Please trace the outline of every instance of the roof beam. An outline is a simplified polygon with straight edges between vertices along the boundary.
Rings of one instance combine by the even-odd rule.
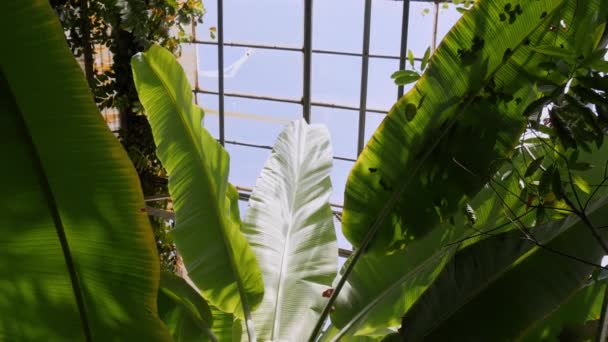
[[[371,18],[372,3],[371,0],[365,0],[364,21],[363,43],[362,54],[362,62],[360,94],[359,119],[358,143],[358,147],[357,149],[359,155],[363,149],[365,141],[365,125],[367,101],[367,95],[369,60],[369,54]]]
[[[313,12],[313,0],[304,0],[304,41],[303,52],[304,56],[303,61],[303,95],[302,99],[303,111],[303,118],[309,123],[311,122],[310,118],[311,114],[311,75],[312,53],[312,36],[313,18],[312,20]]]

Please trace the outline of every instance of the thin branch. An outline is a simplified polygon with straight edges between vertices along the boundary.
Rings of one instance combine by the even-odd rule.
[[[582,220],[589,229],[589,230],[596,240],[608,255],[608,245],[601,236],[599,232],[593,225],[589,220],[585,213],[585,208],[582,203],[574,185],[573,177],[570,168],[568,159],[564,155],[558,151],[551,145],[547,143],[544,139],[540,138],[536,132],[533,132],[541,142],[545,144],[555,152],[559,156],[565,161],[569,179],[573,192],[575,196],[576,200],[581,211],[575,210],[575,214]],[[563,193],[563,197],[566,203],[572,208],[576,208],[575,204]]]
[[[608,245],[601,236],[599,232],[590,221],[584,212],[577,211],[575,214],[582,220],[589,229],[589,230],[594,237],[607,254],[608,254]],[[564,198],[567,204],[572,207],[574,205],[570,199],[565,196],[564,197]]]
[[[563,159],[566,164],[566,168],[569,180],[575,197],[578,204],[582,210],[583,206],[575,186],[574,187],[574,183],[572,173],[570,167],[569,162],[565,155],[564,155],[556,149],[550,144],[546,142],[543,138],[539,137],[535,130],[533,133],[542,143],[546,145],[556,153],[559,157]],[[607,252],[608,254],[608,250],[607,248]]]
[[[489,182],[493,182],[497,185],[504,189],[507,192],[516,198],[521,202],[525,204],[526,203],[528,203],[517,194],[515,193],[503,184],[491,178]]]
[[[587,265],[596,267],[608,271],[608,267],[601,266],[601,265],[581,258],[555,249],[546,245],[543,244],[537,241],[532,240],[537,246],[552,253],[583,263]]]
[[[94,65],[93,53],[90,39],[91,33],[91,25],[89,15],[88,0],[79,0],[80,20],[80,26],[83,50],[84,62],[85,75],[89,86],[92,91],[95,87],[94,76]]]
[[[445,247],[448,247],[457,244],[459,244],[468,240],[473,239],[480,236],[487,235],[492,236],[492,237],[497,235],[498,234],[493,234],[491,233],[495,231],[505,227],[511,224],[513,224],[514,223],[510,221],[508,222],[507,222],[487,230],[483,231],[478,230],[479,232],[478,234],[474,234],[450,243],[446,244]],[[520,219],[532,212],[535,210],[531,209],[515,218],[516,219]]]
[[[570,254],[563,252],[548,246],[541,243],[534,237],[530,229],[522,222],[518,218],[513,219],[518,222],[521,226],[521,230],[523,231],[526,238],[531,241],[536,245],[541,248],[564,257],[583,263],[588,265],[597,267],[603,269],[608,270],[608,268],[592,262]],[[581,220],[587,224],[591,224],[590,223],[584,214],[585,220],[581,216]]]

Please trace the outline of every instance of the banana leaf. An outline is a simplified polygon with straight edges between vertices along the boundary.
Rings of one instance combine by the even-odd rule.
[[[207,303],[196,290],[189,285],[187,281],[176,275],[168,272],[161,272],[160,288],[158,299],[159,314],[169,329],[175,341],[217,341],[215,335],[210,331],[213,324],[213,319],[210,308]]]
[[[405,315],[402,320],[401,333],[407,341],[454,339],[466,341],[511,341],[525,333],[531,327],[541,321],[585,286],[604,253],[601,247],[589,232],[585,223],[577,215],[571,215],[566,220],[552,222],[535,228],[529,232],[537,241],[532,241],[519,231],[514,230],[496,235],[462,249],[445,268],[434,283]],[[587,214],[591,223],[597,225],[608,222],[607,196],[590,204]]]
[[[261,302],[264,291],[262,275],[253,251],[242,232],[237,203],[238,195],[233,186],[228,183],[229,157],[226,151],[202,126],[203,110],[193,104],[192,94],[185,73],[172,54],[166,49],[153,45],[148,51],[134,56],[132,60],[134,79],[139,96],[151,125],[158,156],[169,175],[169,190],[173,200],[176,222],[174,233],[176,245],[183,259],[190,278],[199,288],[204,298],[224,312],[233,313],[237,318],[244,319]]]
[[[428,69],[412,90],[396,103],[374,134],[351,171],[346,188],[342,230],[354,247],[378,254],[393,253],[404,248],[414,240],[427,234],[440,224],[445,222],[479,191],[499,167],[502,160],[510,155],[526,124],[522,114],[527,105],[535,100],[534,83],[541,75],[538,64],[546,58],[532,49],[536,46],[568,44],[569,38],[589,14],[597,10],[600,1],[542,0],[516,4],[509,0],[483,1],[478,2],[465,14],[444,39],[430,60]],[[568,23],[569,30],[551,30],[561,19]]]
[[[244,222],[243,230],[256,254],[264,276],[265,297],[259,309],[253,313],[258,339],[275,341],[293,340],[295,336],[307,336],[312,330],[327,299],[321,295],[330,287],[337,270],[338,253],[332,213],[329,203],[331,192],[330,172],[332,164],[332,156],[329,134],[325,126],[309,125],[302,119],[289,124],[279,136],[252,193]]]
[[[0,200],[0,340],[25,341],[170,341],[171,337],[157,315],[156,297],[159,279],[159,262],[137,175],[124,150],[108,128],[95,105],[83,74],[66,43],[63,30],[47,0],[0,1],[0,34],[5,48],[0,56],[0,150],[4,156],[1,185],[4,194]]]
[[[595,337],[598,329],[598,320],[600,319],[602,303],[606,289],[605,281],[598,281],[591,280],[589,285],[582,288],[556,310],[545,318],[536,323],[517,340],[530,342],[541,341],[581,341],[588,340]]]
[[[518,157],[512,167],[504,167],[492,180],[493,187],[486,187],[470,202],[469,207],[473,212],[469,215],[462,210],[455,214],[451,220],[425,236],[415,241],[406,249],[390,255],[364,254],[355,266],[345,286],[338,297],[331,318],[334,325],[340,328],[339,336],[362,335],[383,336],[391,331],[387,328],[399,326],[404,313],[410,309],[424,292],[435,280],[457,251],[463,246],[473,244],[488,237],[484,232],[499,233],[514,229],[509,217],[526,214],[527,209],[517,195],[520,191],[518,178],[514,174],[521,173],[526,169]],[[529,214],[521,217],[522,222],[530,224],[535,216]],[[506,205],[510,208],[509,216],[504,209]]]

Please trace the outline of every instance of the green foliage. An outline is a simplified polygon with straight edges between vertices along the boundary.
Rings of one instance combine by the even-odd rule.
[[[420,74],[418,72],[409,70],[401,70],[394,72],[391,76],[394,80],[394,82],[398,85],[405,85],[416,81],[420,78]]]
[[[573,295],[556,310],[538,322],[522,335],[518,340],[531,342],[540,341],[581,341],[590,340],[595,336],[599,319],[604,292],[606,291],[606,285],[598,282],[589,282]]]
[[[340,334],[353,333],[380,336],[387,332],[387,327],[399,326],[402,314],[408,311],[426,289],[434,283],[436,278],[458,250],[460,243],[473,244],[483,237],[479,232],[489,231],[495,233],[507,230],[512,227],[510,219],[503,211],[506,205],[517,214],[526,212],[525,204],[509,193],[519,188],[518,183],[514,176],[501,183],[502,187],[484,188],[468,205],[475,213],[475,222],[472,226],[465,207],[455,215],[453,223],[446,222],[422,238],[416,240],[406,249],[390,255],[364,254],[354,268],[347,285],[340,294],[335,305],[336,309],[332,314],[332,323],[341,329]],[[522,218],[525,223],[530,223],[530,216]]]
[[[378,253],[394,252],[404,248],[413,240],[422,237],[439,224],[445,222],[482,188],[500,164],[501,159],[509,156],[525,127],[525,121],[520,114],[532,100],[529,95],[533,87],[525,76],[538,65],[541,58],[522,42],[530,40],[540,44],[554,40],[545,29],[547,21],[539,19],[542,12],[557,13],[561,3],[557,1],[537,1],[529,4],[513,24],[487,20],[503,10],[505,2],[481,1],[455,25],[431,58],[429,68],[411,91],[399,100],[377,130],[351,171],[346,188],[342,230],[354,247],[369,249]],[[424,100],[413,120],[407,107],[418,106]],[[374,241],[367,245],[372,235]]]
[[[196,290],[191,287],[184,279],[169,272],[161,272],[158,300],[159,314],[169,329],[175,341],[188,341],[206,339],[210,338],[214,340],[215,336],[211,331],[213,323],[213,319],[210,308],[207,303]]]
[[[192,38],[187,31],[189,25],[194,22],[202,23],[204,9],[201,0],[178,1],[174,0],[87,0],[89,18],[90,36],[84,36],[83,23],[81,16],[81,0],[51,0],[52,5],[61,21],[67,36],[67,40],[74,55],[78,57],[84,55],[86,44],[97,44],[106,46],[114,56],[114,61],[109,70],[96,72],[93,86],[96,102],[101,109],[117,107],[122,110],[127,107],[136,114],[141,109],[134,86],[129,76],[129,82],[122,82],[117,77],[130,75],[128,63],[131,55],[148,48],[153,44],[158,44],[179,55],[180,44],[189,42]]]
[[[74,55],[78,57],[84,57],[85,64],[93,61],[92,50],[93,44],[107,48],[112,55],[112,61],[106,70],[95,70],[90,77],[89,84],[94,94],[95,101],[100,109],[115,109],[119,111],[121,128],[119,134],[123,144],[138,173],[144,194],[148,196],[167,193],[166,173],[156,155],[156,149],[150,128],[145,116],[141,116],[143,108],[139,101],[130,71],[130,59],[132,55],[148,48],[153,44],[159,44],[177,55],[181,53],[181,44],[191,42],[190,25],[195,22],[202,22],[204,10],[201,0],[86,0],[49,0],[62,23],[68,43]],[[174,261],[175,249],[170,239],[163,239],[165,223],[153,221],[162,268],[166,270],[172,270],[176,267]],[[160,201],[149,204],[165,210],[167,201]],[[87,21],[82,18],[82,7],[86,3],[87,7]]]
[[[510,163],[494,174],[484,190],[471,200],[477,219],[470,230],[465,229],[470,222],[457,213],[439,223],[437,230],[407,242],[405,250],[386,256],[365,253],[354,267],[347,284],[337,298],[335,311],[332,315],[332,322],[342,329],[337,336],[348,336],[353,333],[377,336],[387,334],[386,326],[394,327],[404,312],[408,318],[402,329],[407,335],[412,329],[413,305],[426,306],[417,302],[422,300],[420,295],[436,286],[456,286],[454,277],[436,278],[443,267],[451,267],[445,260],[457,260],[461,252],[457,252],[453,258],[450,254],[459,243],[472,248],[480,240],[515,229],[513,235],[526,240],[528,245],[542,244],[534,234],[527,236],[520,231],[518,226],[539,228],[552,220],[580,214],[590,207],[591,200],[606,192],[604,185],[606,181],[605,167],[593,168],[593,165],[606,165],[608,149],[591,146],[580,153],[562,153],[564,149],[555,133],[546,129],[542,131],[528,129],[519,146],[504,159]],[[527,99],[529,106],[519,106],[506,114],[515,116],[524,111],[541,112],[565,87],[553,86],[546,95],[534,94],[536,79],[533,75],[543,72],[538,65],[546,62],[547,56],[534,54],[535,50],[527,50],[527,69],[519,68],[521,82],[533,95]],[[573,20],[574,3],[568,3],[561,13],[572,27],[588,25],[588,20],[602,3],[590,0],[585,11],[580,10]],[[596,114],[592,121],[588,113],[582,113],[577,118],[577,123],[587,123],[589,135],[580,134],[573,140],[577,145],[584,141],[600,141],[605,133],[605,128],[596,126],[602,117]],[[377,143],[386,136],[386,127],[381,126],[366,149],[373,145],[375,171],[382,170],[382,159],[386,168],[394,165],[397,157],[382,152]],[[411,201],[404,202],[405,198],[400,199],[402,207],[421,200],[421,194],[436,195],[437,191],[410,190]],[[568,249],[557,248],[557,252],[564,252],[566,257],[553,253],[552,258],[556,259],[580,256],[589,251],[582,245],[570,254]],[[561,42],[569,39],[578,30],[571,27],[571,31],[552,32],[551,42]],[[445,308],[444,304],[436,313],[415,321],[430,325]],[[412,122],[407,114],[409,104],[403,107],[402,114],[410,123],[415,123],[424,112],[420,110]],[[357,169],[355,165],[348,183],[358,187],[362,184],[354,176]],[[522,46],[533,46],[532,42],[542,42],[543,39],[523,38]],[[402,184],[406,183],[411,171],[404,170],[398,178]],[[470,155],[479,158],[475,150],[477,143],[466,144]],[[603,103],[603,92],[593,91],[595,103]],[[548,300],[552,309],[560,305],[563,298]],[[389,216],[388,225],[393,228],[402,221]],[[476,328],[459,321],[462,330],[476,331]],[[581,227],[573,240],[586,233],[589,227]],[[460,55],[467,58],[476,50],[472,47]],[[450,35],[458,29],[459,23],[441,45],[450,45]],[[364,203],[386,203],[386,201],[369,198]],[[418,219],[422,210],[411,210],[410,215]],[[585,196],[574,192],[580,188],[592,193]],[[594,78],[592,82],[597,89],[602,82],[600,78]],[[492,90],[489,95],[500,101],[501,95]],[[446,298],[454,299],[454,290],[446,291]],[[593,248],[599,248],[600,244],[594,238],[587,243],[594,244]],[[502,160],[497,158],[489,165],[496,168]],[[581,276],[589,275],[595,266],[583,271]],[[473,16],[482,5],[481,1],[469,15]],[[573,204],[575,196],[580,197],[581,206]],[[517,58],[516,52],[510,50],[508,58]],[[415,88],[407,97],[422,93]],[[391,147],[397,144],[397,138],[389,139]],[[535,318],[529,317],[527,324],[536,324]],[[361,209],[356,214],[369,214],[369,210]],[[432,62],[427,74],[431,73],[436,65]],[[459,144],[451,136],[448,144]],[[461,163],[468,171],[474,171],[465,163]],[[361,200],[363,193],[357,190],[356,195]],[[433,60],[443,51],[440,46]],[[585,107],[591,102],[579,100]],[[404,148],[411,150],[415,148],[411,144]],[[598,260],[595,256],[591,258],[597,266]],[[603,219],[594,220],[601,226]],[[438,134],[430,134],[436,141]],[[470,274],[468,267],[462,274]],[[495,335],[500,331],[497,326],[494,330]],[[583,175],[576,175],[581,170],[585,170]],[[441,217],[442,210],[437,210],[437,215]],[[491,302],[498,302],[498,297],[493,298]],[[383,125],[391,119],[389,114]],[[345,214],[343,225],[347,227]],[[599,41],[597,37],[591,48]],[[531,310],[521,306],[521,310]],[[506,326],[504,336],[508,336]],[[479,280],[480,284],[488,280]],[[534,101],[535,96],[541,100]]]
[[[413,70],[400,70],[393,73],[391,77],[397,85],[401,86],[409,84],[417,81],[421,77],[420,74],[423,73],[427,66],[429,61],[432,48],[428,47],[425,52],[424,56],[422,58],[420,67],[417,71],[415,64],[415,59],[412,51],[408,49],[408,60],[410,65]]]
[[[314,340],[325,313],[332,310],[332,325],[319,340],[369,341],[429,338],[443,340],[456,336],[464,340],[510,340],[524,337],[539,329],[554,333],[588,334],[590,325],[582,315],[597,309],[599,289],[576,305],[588,288],[598,288],[589,276],[598,270],[598,260],[605,252],[601,244],[606,235],[592,224],[608,221],[604,183],[608,180],[607,169],[593,166],[607,164],[600,109],[604,104],[605,80],[592,65],[604,66],[598,59],[599,19],[586,31],[597,33],[587,56],[572,58],[573,36],[601,6],[599,1],[589,0],[585,8],[576,10],[574,0],[561,3],[542,1],[517,6],[507,2],[479,2],[448,35],[432,58],[428,52],[420,64],[429,67],[411,92],[400,100],[376,133],[349,177],[343,229],[359,249],[340,272],[349,283],[322,292],[338,299],[325,307],[310,340]],[[298,142],[307,141],[306,125],[294,123],[281,135],[252,196],[243,230],[257,258],[267,288],[261,306],[244,323],[218,311],[226,340],[243,338],[237,330],[243,326],[252,340],[252,323],[259,323],[254,332],[262,339],[288,339],[305,334],[319,316],[319,289],[329,284],[332,237],[323,223],[330,218],[326,201],[328,186],[321,186],[326,176],[304,176],[310,166],[302,160],[324,160],[328,158],[299,158]],[[133,62],[143,101],[158,115],[154,136],[162,151],[184,151],[183,144],[184,131],[165,129],[177,123],[169,121],[169,115],[179,115],[180,121],[203,136],[207,133],[200,126],[201,113],[191,102],[184,76],[168,54],[155,47]],[[177,175],[191,175],[191,158],[165,153]],[[190,143],[203,142],[191,155],[216,154],[217,143],[208,139],[192,138]],[[218,202],[212,209],[235,207],[220,194],[206,196]],[[575,307],[582,314],[562,320],[562,308]],[[476,324],[488,316],[509,314],[506,323],[497,316],[486,327]],[[571,30],[551,30],[557,19],[567,21]],[[388,218],[378,233],[369,227],[385,218],[388,203]],[[143,67],[144,61],[163,82],[153,81]],[[416,78],[415,73],[400,71],[393,78]],[[236,210],[218,211],[216,217],[236,216]],[[219,174],[210,173],[202,178],[226,177],[224,168]],[[300,284],[313,283],[292,293],[286,291]],[[318,224],[314,234],[303,222]],[[325,209],[306,208],[321,201]],[[575,88],[586,97],[564,91]],[[317,144],[303,144],[308,147],[326,145],[323,139]],[[540,121],[546,111],[551,124]],[[190,238],[188,250],[194,250],[195,239]],[[489,22],[488,17],[506,18]],[[314,166],[324,169],[326,161]]]
[[[156,296],[159,278],[159,267],[152,234],[143,205],[143,198],[136,174],[125,152],[105,125],[93,101],[81,71],[65,43],[62,29],[46,0],[0,1],[0,34],[4,43],[14,50],[0,54],[0,148],[7,162],[2,167],[2,187],[4,196],[0,201],[0,294],[0,337],[20,341],[100,341],[123,340],[170,341],[170,336],[156,313]]]
[[[462,249],[433,284],[403,318],[403,337],[408,340],[419,340],[423,337],[433,340],[444,340],[449,337],[459,340],[498,340],[511,341],[522,334],[531,324],[542,319],[579,290],[596,267],[552,253],[556,251],[585,260],[599,260],[604,253],[601,247],[587,231],[587,226],[578,218],[573,216],[568,219],[537,227],[533,230],[534,240],[523,239],[520,231],[516,230],[494,235],[482,241]],[[608,219],[608,211],[604,210],[607,198],[602,198],[589,209],[589,216],[592,221],[605,223]],[[484,321],[483,325],[473,323]],[[537,243],[546,247],[539,248]],[[506,321],[501,317],[510,317]],[[498,306],[500,310],[492,310]]]
[[[0,289],[2,293],[0,335],[20,340],[86,340],[207,341],[272,340],[316,339],[326,314],[332,310],[332,325],[319,337],[319,341],[485,340],[594,339],[605,288],[605,270],[597,263],[607,251],[608,201],[608,144],[603,143],[608,127],[608,100],[604,41],[608,4],[597,0],[536,1],[520,5],[505,1],[481,1],[458,23],[433,56],[426,52],[420,68],[428,67],[411,92],[399,101],[375,134],[352,171],[347,185],[343,229],[358,249],[344,266],[335,289],[330,287],[336,268],[336,244],[329,204],[331,155],[327,130],[297,120],[281,134],[251,196],[249,211],[241,223],[236,189],[228,182],[229,155],[202,126],[203,111],[194,105],[188,79],[170,51],[155,45],[132,59],[133,76],[153,130],[136,132],[141,137],[153,138],[169,175],[177,226],[171,237],[166,226],[158,227],[156,238],[169,242],[161,248],[171,264],[173,237],[186,264],[188,277],[163,273],[158,293],[159,267],[135,172],[89,98],[86,83],[63,41],[61,28],[45,0],[32,0],[0,4],[0,28],[9,47],[30,41],[14,53],[0,55],[1,147],[12,164],[4,169],[3,186],[12,195],[3,200],[0,226],[8,229],[0,238]],[[119,2],[121,18],[134,35],[145,34],[138,24],[127,19],[149,2]],[[165,172],[159,164],[140,159],[135,167]],[[394,78],[418,77],[401,71]],[[161,6],[181,6],[176,2],[166,1]],[[156,316],[158,306],[165,325]]]
[[[254,254],[241,230],[241,224],[238,211],[236,190],[227,181],[229,163],[228,154],[201,125],[203,114],[202,109],[194,105],[189,83],[183,70],[169,51],[153,44],[148,52],[136,55],[132,61],[134,77],[141,100],[151,124],[158,148],[157,153],[171,177],[169,187],[173,200],[176,218],[175,241],[190,277],[208,301],[219,308],[241,319],[249,316],[251,310],[260,304],[264,291],[261,273]]]
[[[259,309],[253,313],[252,317],[256,325],[256,334],[258,339],[266,341],[292,340],[294,336],[307,336],[312,330],[326,301],[321,294],[330,287],[337,271],[337,248],[333,216],[329,203],[331,192],[330,172],[332,165],[332,157],[329,133],[325,127],[317,125],[308,125],[303,119],[289,124],[279,136],[252,193],[243,225],[243,231],[255,253],[264,277],[265,297]]]

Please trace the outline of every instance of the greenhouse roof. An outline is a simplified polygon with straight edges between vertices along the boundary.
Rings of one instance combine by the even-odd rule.
[[[347,176],[358,155],[393,104],[411,86],[397,87],[390,76],[394,71],[412,68],[408,60],[408,50],[412,51],[417,69],[427,47],[433,49],[461,16],[456,4],[433,1],[354,0],[258,0],[207,1],[204,24],[198,24],[193,31],[195,43],[184,47],[182,61],[190,77],[197,103],[206,110],[204,126],[225,146],[231,157],[230,180],[240,190],[242,213],[246,206],[246,200],[279,133],[288,122],[303,116],[308,122],[326,124],[331,136],[334,158],[332,176],[333,193],[331,201],[335,211],[339,248],[350,249],[348,242],[342,237],[339,220]]]

